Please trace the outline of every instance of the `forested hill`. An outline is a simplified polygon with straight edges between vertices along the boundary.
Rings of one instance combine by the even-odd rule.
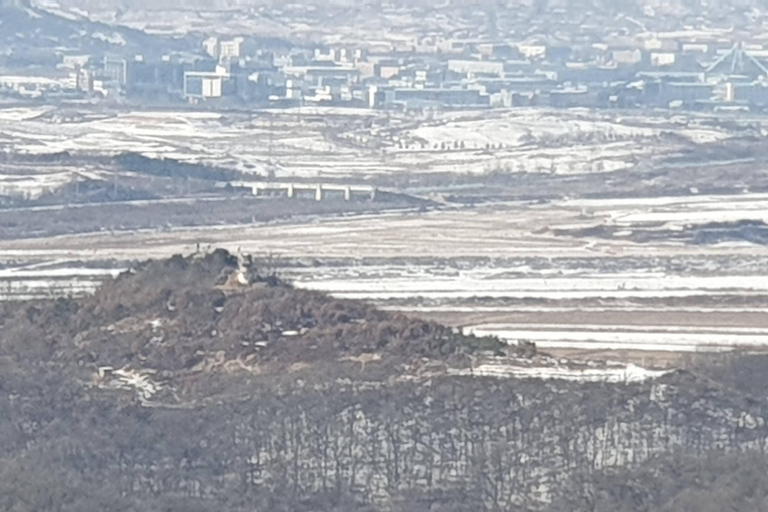
[[[151,52],[153,46],[157,46],[160,39],[137,30],[95,22],[83,17],[72,14],[66,17],[37,8],[27,0],[0,0],[0,45],[8,45],[15,48],[13,55],[19,65],[23,59],[36,63],[44,58],[43,53],[48,50],[75,47],[81,50],[108,51],[123,51],[127,49]],[[169,39],[161,39],[166,49],[179,47],[180,42]],[[51,52],[50,59],[56,59],[56,54]]]
[[[200,370],[199,365],[214,360],[250,368],[260,374],[282,373],[292,366],[333,364],[358,358],[376,359],[381,367],[413,363],[425,358],[448,358],[460,364],[471,354],[483,350],[506,354],[507,348],[496,340],[463,335],[445,327],[378,310],[364,303],[335,300],[321,293],[296,290],[273,275],[269,269],[260,269],[249,259],[235,257],[221,249],[210,254],[148,262],[130,270],[102,287],[95,296],[84,299],[37,303],[23,308],[6,320],[4,350],[11,356],[94,369],[102,366],[148,368],[159,371],[192,374]]]
[[[364,303],[335,300],[319,293],[296,290],[253,261],[219,252],[141,264],[106,285],[93,298],[3,305],[0,364],[0,509],[11,511],[333,511],[624,510],[663,511],[676,504],[712,498],[712,490],[735,483],[706,471],[712,453],[726,453],[753,468],[765,467],[762,455],[768,442],[768,407],[728,371],[655,373],[629,372],[617,381],[617,366],[561,362],[535,352],[535,347],[507,348],[494,339],[466,337],[446,327],[380,311]],[[746,500],[745,510],[763,510],[762,482]],[[764,470],[748,478],[765,480]]]

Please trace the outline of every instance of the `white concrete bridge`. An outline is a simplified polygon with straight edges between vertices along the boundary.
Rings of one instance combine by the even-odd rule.
[[[295,183],[273,182],[231,182],[232,187],[251,189],[254,196],[281,195],[289,198],[304,197],[313,197],[317,201],[321,201],[329,197],[340,197],[349,202],[354,196],[371,200],[375,200],[379,189],[375,186],[359,185],[349,185],[330,183]]]

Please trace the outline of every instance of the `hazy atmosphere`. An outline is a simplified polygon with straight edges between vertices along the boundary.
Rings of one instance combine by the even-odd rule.
[[[221,0],[0,0],[0,510],[19,512],[701,512],[768,511],[768,27],[768,2],[760,0],[299,1]]]

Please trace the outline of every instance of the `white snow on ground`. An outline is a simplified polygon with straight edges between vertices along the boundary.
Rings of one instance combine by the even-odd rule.
[[[420,279],[413,276],[408,278],[324,280],[320,279],[297,283],[297,285],[309,289],[326,291],[340,298],[381,300],[398,298],[421,297],[433,299],[438,298],[484,297],[505,298],[549,298],[553,299],[572,298],[617,297],[681,297],[701,295],[712,292],[742,295],[752,292],[768,293],[768,280],[757,279],[753,276],[686,276],[674,275],[641,277],[618,275],[596,275],[574,278],[544,278],[488,279],[472,276],[470,271],[454,278],[443,278],[435,276],[422,275]]]
[[[629,383],[640,382],[661,377],[669,372],[648,370],[632,364],[625,366],[611,366],[600,368],[571,367],[567,365],[545,366],[518,366],[506,359],[490,359],[471,369],[449,369],[449,374],[470,377],[518,378],[525,379],[561,380],[585,382],[596,382]]]
[[[91,36],[92,38],[109,43],[115,45],[126,46],[127,42],[124,37],[120,34],[116,32],[109,34],[105,34],[101,32],[94,32]]]
[[[45,114],[54,109],[51,107],[38,107],[34,108],[12,108],[0,109],[0,121],[11,121],[16,122],[30,120]]]
[[[115,278],[121,271],[117,269],[67,267],[57,268],[46,268],[48,263],[12,268],[0,269],[0,301],[15,300],[31,300],[70,296],[79,296],[92,294],[99,288],[104,280]]]
[[[768,336],[768,328],[737,327],[697,326],[651,325],[624,325],[602,324],[534,324],[530,323],[520,324],[496,324],[484,324],[469,328],[470,330],[477,329],[485,331],[493,330],[502,331],[523,327],[527,330],[542,331],[558,330],[572,332],[588,332],[601,331],[605,332],[670,333],[739,334]]]
[[[623,291],[587,290],[565,291],[538,291],[534,292],[520,291],[479,291],[472,290],[459,292],[422,292],[416,293],[404,291],[379,293],[369,292],[333,292],[332,295],[338,298],[354,300],[388,300],[420,298],[433,300],[438,299],[472,299],[476,298],[493,299],[545,299],[554,300],[577,299],[629,299],[638,298],[651,299],[697,297],[705,297],[711,294],[706,291],[690,290],[659,290]],[[733,290],[717,291],[719,296],[747,297],[752,296],[764,296],[764,292]],[[310,287],[314,290],[322,290],[322,287]]]
[[[409,135],[423,139],[433,144],[464,142],[467,148],[481,148],[488,144],[511,146],[517,147],[534,142],[555,142],[558,137],[563,137],[573,141],[593,137],[606,137],[608,141],[614,139],[640,137],[653,137],[660,134],[660,130],[651,128],[628,126],[613,122],[584,120],[548,111],[524,110],[513,110],[503,117],[496,119],[478,119],[454,121],[444,125],[419,127],[411,131]]]
[[[21,85],[34,85],[42,87],[59,87],[67,85],[68,81],[68,78],[52,78],[40,76],[8,75],[0,75],[0,85],[10,87],[15,87]]]
[[[534,306],[521,304],[512,306],[497,305],[493,306],[459,306],[451,304],[434,306],[408,306],[407,311],[413,313],[442,313],[449,312],[458,314],[471,313],[532,313],[537,312],[574,314],[615,312],[632,313],[726,313],[734,314],[743,313],[768,313],[768,309],[759,307],[754,308],[725,306],[721,307],[696,307],[652,306],[643,307],[639,306],[618,306],[594,307],[590,306],[580,307]],[[393,306],[381,305],[380,309],[390,311],[402,311],[404,306]]]
[[[721,348],[755,346],[768,346],[768,334],[746,334],[738,332],[722,333],[683,332],[684,328],[676,329],[661,329],[642,331],[629,328],[607,330],[581,331],[574,328],[559,330],[557,325],[550,326],[549,330],[526,329],[527,325],[515,326],[480,326],[467,328],[465,332],[481,336],[495,336],[512,344],[522,340],[531,341],[543,349],[554,348],[609,349],[659,351],[697,351],[708,347]]]
[[[745,193],[739,194],[716,196],[707,195],[701,196],[664,197],[646,198],[594,200],[567,200],[561,203],[563,207],[577,209],[590,213],[569,227],[583,227],[600,223],[601,218],[607,224],[630,227],[652,224],[662,225],[667,229],[681,229],[687,225],[691,225],[722,222],[735,222],[745,220],[768,221],[768,195],[763,193]],[[559,226],[564,229],[570,226]]]
[[[75,279],[39,280],[6,280],[0,281],[0,301],[15,301],[49,299],[74,296],[78,297],[93,294],[101,284],[101,280],[77,278]]]
[[[30,199],[36,199],[48,193],[53,192],[58,189],[71,182],[76,178],[76,174],[69,172],[60,172],[58,173],[52,173],[28,175],[14,175],[0,174],[0,195],[9,196],[20,196]]]
[[[615,223],[620,224],[660,223],[681,224],[723,222],[734,222],[742,220],[768,221],[768,202],[758,205],[758,209],[717,209],[709,211],[662,211],[642,212],[617,216],[615,218]]]
[[[746,194],[702,195],[678,196],[666,196],[642,198],[616,198],[594,199],[567,199],[559,203],[566,207],[592,210],[597,209],[623,212],[628,209],[652,208],[661,207],[672,207],[689,209],[710,209],[723,210],[729,208],[745,208],[745,204],[753,208],[765,208],[768,203],[768,194],[762,193],[750,193]]]
[[[673,133],[697,144],[711,143],[729,138],[731,134],[716,128],[698,126],[694,123],[671,123],[666,118],[652,127],[644,120],[582,110],[513,109],[506,111],[496,111],[482,116],[475,113],[452,113],[433,121],[425,121],[421,126],[401,132],[398,137],[403,144],[392,150],[400,160],[422,160],[422,166],[428,154],[439,154],[443,162],[433,158],[426,169],[434,172],[448,170],[445,162],[463,157],[475,160],[474,167],[466,168],[468,172],[507,170],[522,172],[553,172],[559,174],[606,172],[627,168],[642,159],[647,161],[680,143],[668,140],[666,136]],[[482,153],[472,154],[472,150],[487,150]],[[463,151],[454,151],[458,146]]]
[[[685,145],[678,139],[663,138],[665,131],[703,141],[727,138],[731,135],[725,130],[677,125],[650,127],[588,111],[515,110],[490,113],[486,111],[438,114],[437,118],[412,127],[413,119],[395,116],[388,120],[375,110],[303,109],[227,115],[181,111],[122,112],[114,115],[66,114],[72,118],[39,109],[0,109],[0,151],[38,154],[65,151],[88,154],[99,153],[112,154],[131,151],[155,157],[166,157],[245,169],[264,175],[267,162],[272,162],[277,176],[325,176],[362,178],[380,175],[411,173],[449,173],[530,172],[573,174],[608,172],[631,167],[640,161],[652,161]],[[387,129],[368,123],[372,117],[382,119]],[[456,149],[456,142],[463,142],[464,149]]]
[[[34,270],[27,267],[18,269],[14,268],[6,269],[0,269],[0,279],[9,279],[18,280],[16,279],[44,280],[48,278],[89,277],[117,277],[121,271],[117,269],[89,268],[69,268],[47,269]]]
[[[135,391],[141,400],[146,401],[151,399],[156,393],[162,389],[162,385],[154,381],[148,373],[128,368],[123,368],[114,371],[111,376],[112,380],[102,386],[114,389],[123,389]]]

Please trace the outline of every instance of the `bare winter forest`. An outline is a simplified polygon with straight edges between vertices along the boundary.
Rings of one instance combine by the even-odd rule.
[[[7,305],[3,315],[1,501],[4,510],[98,510],[471,511],[484,510],[621,511],[724,510],[725,505],[762,511],[768,490],[765,479],[768,411],[764,402],[766,357],[691,358],[685,370],[643,373],[636,367],[561,362],[530,347],[508,347],[491,338],[468,337],[439,326],[316,293],[295,290],[271,274],[221,251],[207,255],[138,265],[89,298]],[[529,370],[540,376],[513,379],[502,373]],[[553,369],[561,372],[555,380],[540,380]]]

